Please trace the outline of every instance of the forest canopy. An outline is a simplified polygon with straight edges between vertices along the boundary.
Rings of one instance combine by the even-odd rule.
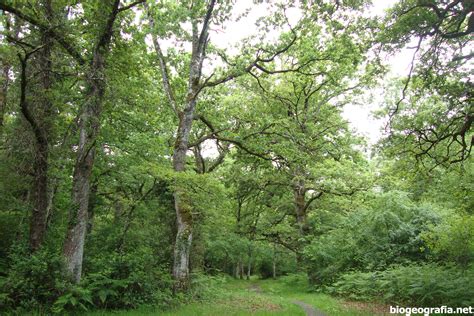
[[[378,15],[369,0],[262,1],[42,0],[0,0],[0,311],[11,315],[91,312],[95,310],[131,309],[149,306],[164,311],[212,298],[216,280],[273,278],[305,285],[310,291],[347,299],[408,306],[474,306],[474,167],[471,154],[474,138],[473,68],[474,0],[398,0]],[[369,104],[376,107],[373,130],[380,135],[375,144],[357,130],[357,112]],[[396,56],[408,56],[408,68],[403,75],[394,75]]]

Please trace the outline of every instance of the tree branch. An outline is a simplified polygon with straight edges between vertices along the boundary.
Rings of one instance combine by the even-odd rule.
[[[133,7],[139,4],[145,3],[147,1],[145,0],[139,0],[134,2],[133,2],[125,6],[119,8],[118,11],[118,12],[122,12],[132,8]]]
[[[35,18],[30,16],[11,6],[4,3],[0,3],[0,10],[11,13],[37,27],[43,32],[47,34],[56,40],[80,65],[83,65],[87,62],[75,46],[66,39],[63,35],[58,33],[47,25],[45,25]]]

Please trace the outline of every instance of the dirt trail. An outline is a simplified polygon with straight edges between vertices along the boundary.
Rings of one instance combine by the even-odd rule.
[[[291,302],[301,307],[305,312],[307,316],[326,316],[322,312],[316,309],[312,306],[308,304],[301,301],[296,300]],[[256,284],[252,284],[249,289],[259,294],[263,294],[263,290],[260,286]]]
[[[256,284],[252,284],[250,287],[250,289],[258,294],[262,294],[263,292],[260,286]]]
[[[321,311],[317,310],[313,307],[312,306],[301,301],[296,301],[298,300],[291,302],[303,308],[307,316],[325,316]]]

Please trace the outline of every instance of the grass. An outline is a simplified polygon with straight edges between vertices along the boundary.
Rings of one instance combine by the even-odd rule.
[[[267,293],[273,297],[277,296],[282,297],[291,302],[297,300],[308,304],[321,311],[325,314],[329,316],[335,315],[339,316],[364,316],[383,315],[388,314],[388,308],[379,305],[353,302],[340,299],[321,293],[310,292],[307,283],[305,276],[292,275],[294,276],[283,277],[278,280],[265,280],[257,281],[263,292]]]
[[[296,300],[304,302],[318,309],[327,315],[348,316],[360,316],[383,315],[378,310],[363,310],[369,307],[364,304],[352,304],[321,293],[310,293],[302,277],[289,276],[278,280],[263,280],[253,279],[249,281],[229,279],[227,281],[211,287],[214,292],[208,299],[182,305],[174,309],[164,311],[151,308],[145,308],[128,311],[103,311],[91,312],[86,315],[95,316],[131,316],[146,315],[181,316],[216,316],[220,315],[233,316],[255,315],[260,316],[270,315],[283,316],[304,316],[305,313],[302,308],[292,303]]]

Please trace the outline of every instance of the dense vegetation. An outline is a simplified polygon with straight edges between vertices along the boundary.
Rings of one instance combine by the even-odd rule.
[[[240,1],[15,0],[0,0],[0,314],[44,314],[152,307],[162,311],[217,295],[216,284],[232,278],[286,278],[272,286],[291,298],[291,285],[307,282],[312,291],[353,300],[416,306],[474,306],[474,165],[470,155],[474,137],[472,126],[474,116],[472,70],[474,19],[474,2],[467,0],[435,1],[400,0],[381,16],[372,14],[368,0],[326,1],[271,1],[252,5],[265,11],[260,18]],[[371,146],[342,116],[347,105],[375,102],[375,93],[383,96],[377,115],[385,124],[380,142]],[[411,61],[408,75],[398,79],[390,75],[390,56],[409,51]],[[232,40],[226,31],[246,27],[252,16],[256,22],[248,36]],[[283,310],[291,314],[296,307],[282,300]],[[238,282],[237,297],[244,281]]]

